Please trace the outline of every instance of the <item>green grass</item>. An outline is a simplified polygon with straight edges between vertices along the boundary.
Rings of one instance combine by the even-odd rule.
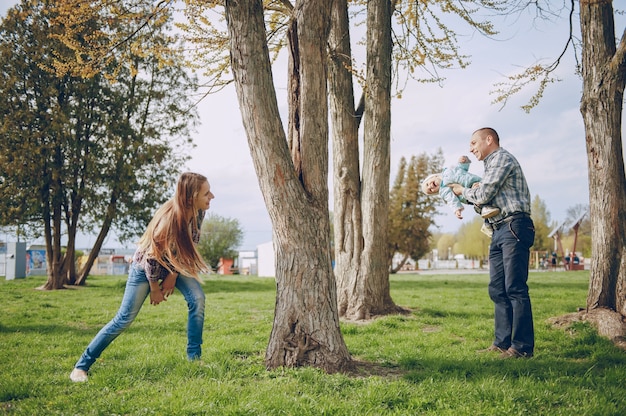
[[[367,324],[342,323],[343,336],[354,358],[377,365],[376,375],[350,376],[342,374],[329,375],[312,368],[265,370],[263,359],[272,324],[275,295],[274,280],[252,277],[210,277],[204,286],[207,296],[204,354],[200,363],[185,360],[186,304],[178,291],[166,302],[156,307],[146,304],[133,325],[113,343],[91,369],[89,383],[73,384],[67,376],[90,339],[116,312],[123,292],[125,277],[89,277],[88,287],[51,292],[33,290],[45,281],[40,277],[0,282],[0,415],[430,415],[626,415],[626,353],[614,347],[608,340],[598,337],[588,325],[579,323],[567,329],[554,328],[546,321],[551,317],[563,315],[585,305],[589,272],[531,273],[530,283],[535,319],[537,345],[534,358],[526,360],[499,360],[496,355],[482,355],[474,352],[491,344],[493,328],[492,304],[487,295],[488,275],[400,275],[391,277],[392,295],[396,303],[414,310],[409,316],[388,316]]]

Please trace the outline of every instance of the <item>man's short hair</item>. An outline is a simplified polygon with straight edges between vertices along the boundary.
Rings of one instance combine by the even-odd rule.
[[[496,144],[499,145],[499,136],[495,129],[488,127],[484,127],[475,131],[474,134],[479,133],[482,139],[483,138],[487,136],[490,135],[493,137]]]

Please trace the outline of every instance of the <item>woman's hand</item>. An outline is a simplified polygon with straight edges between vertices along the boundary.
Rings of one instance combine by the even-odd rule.
[[[168,275],[163,281],[161,285],[162,291],[165,298],[169,297],[172,293],[173,293],[178,274],[178,273],[174,272],[169,274]]]
[[[158,282],[156,282],[150,281],[150,303],[155,306],[162,302],[166,300],[166,297],[165,297],[161,288]]]

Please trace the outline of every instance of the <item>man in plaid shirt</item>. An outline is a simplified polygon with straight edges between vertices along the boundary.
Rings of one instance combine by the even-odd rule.
[[[486,220],[486,225],[493,230],[489,256],[490,273],[489,294],[495,306],[495,336],[493,344],[483,351],[499,352],[502,358],[532,357],[534,350],[534,332],[531,303],[527,284],[529,268],[530,247],[534,244],[535,229],[530,215],[531,199],[527,183],[521,167],[515,157],[505,149],[501,149],[497,132],[491,128],[481,128],[473,133],[470,140],[470,151],[479,161],[483,161],[485,170],[480,188],[465,188],[458,184],[449,185],[456,195],[462,196],[469,202],[480,205],[490,202],[501,209],[500,214]]]

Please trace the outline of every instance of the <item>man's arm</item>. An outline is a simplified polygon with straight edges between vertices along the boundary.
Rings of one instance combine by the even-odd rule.
[[[466,188],[462,190],[462,195],[469,201],[475,204],[482,205],[486,204],[493,200],[495,196],[499,193],[501,187],[506,181],[511,172],[512,164],[507,152],[503,151],[497,151],[488,157],[490,159],[485,161],[485,173],[478,188]]]

